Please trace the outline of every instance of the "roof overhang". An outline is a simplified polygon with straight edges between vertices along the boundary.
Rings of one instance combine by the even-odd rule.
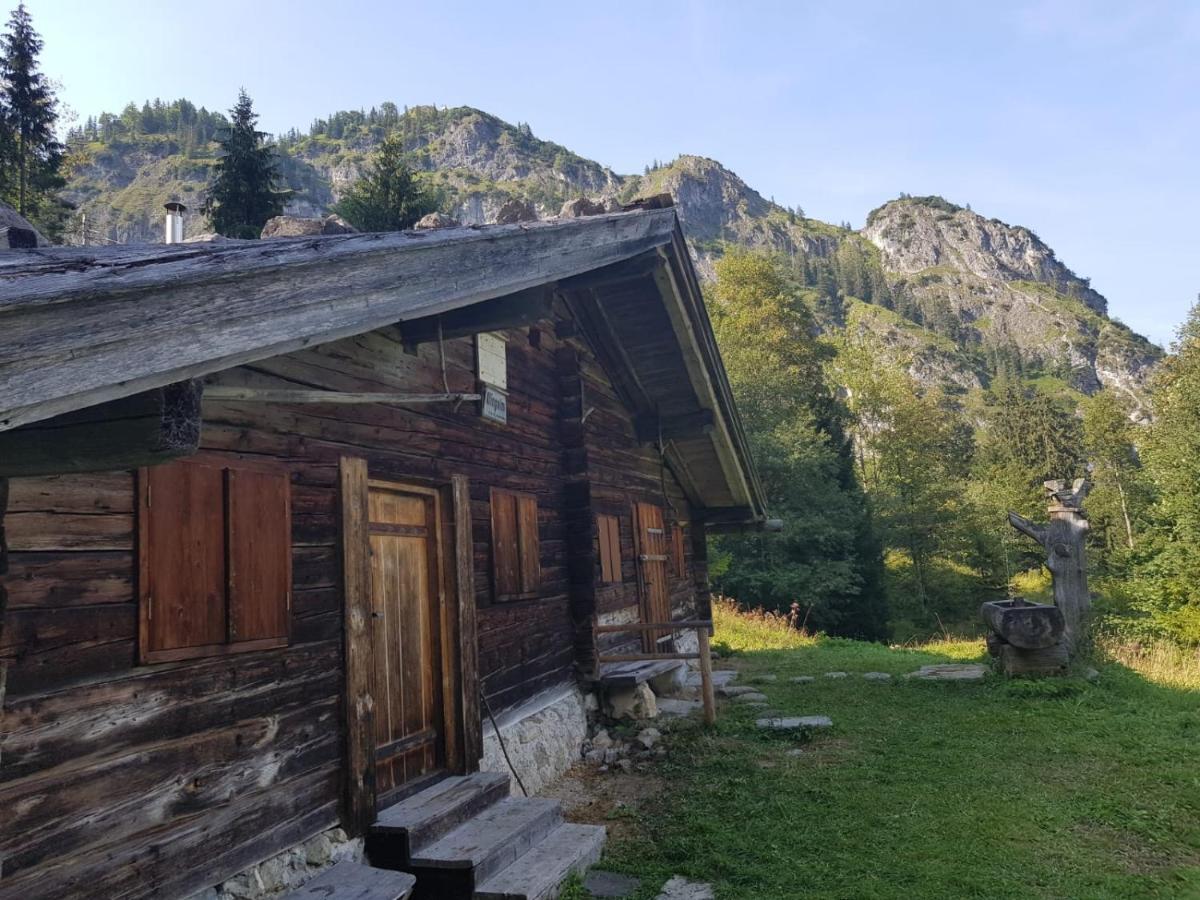
[[[0,254],[0,432],[251,362],[395,324],[411,323],[554,283],[585,307],[584,317],[615,350],[642,429],[660,435],[664,424],[672,436],[657,442],[691,498],[716,527],[752,527],[765,519],[764,503],[694,271],[674,210],[666,208],[513,225],[181,245],[40,249]],[[619,312],[631,299],[654,319],[660,354],[645,352],[643,331]]]

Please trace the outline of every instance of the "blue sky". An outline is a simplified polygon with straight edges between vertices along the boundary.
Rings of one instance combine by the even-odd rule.
[[[763,194],[819,218],[861,226],[869,210],[899,193],[936,193],[990,216],[1031,227],[1109,299],[1112,313],[1159,342],[1168,342],[1200,290],[1196,221],[1200,198],[1200,2],[866,2],[856,4],[739,2],[373,2],[350,0],[179,3],[168,0],[27,0],[45,42],[44,69],[63,83],[63,99],[81,117],[148,98],[184,96],[209,108],[228,108],[242,85],[252,94],[266,130],[279,132],[335,110],[381,103],[479,106],[622,172],[640,172],[647,162],[689,152],[719,159]]]

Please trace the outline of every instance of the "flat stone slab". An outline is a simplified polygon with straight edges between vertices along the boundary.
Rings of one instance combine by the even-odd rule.
[[[883,682],[890,681],[892,678],[891,674],[882,672],[868,672],[863,674],[863,678],[868,681]]]
[[[656,700],[659,715],[665,717],[685,717],[703,709],[703,701],[675,698],[661,697]]]
[[[803,684],[812,683],[816,680],[814,676],[803,675],[801,676],[796,676],[789,679],[792,683],[799,684]]]
[[[710,884],[698,882],[692,882],[681,876],[675,876],[664,885],[656,900],[715,900],[714,890]]]
[[[729,685],[721,687],[715,691],[719,696],[727,698],[733,698],[742,695],[754,693],[758,693],[755,687],[744,685]]]
[[[915,672],[909,674],[909,677],[930,681],[977,681],[982,680],[986,677],[988,670],[987,666],[980,664],[938,664],[923,666]]]
[[[712,682],[715,688],[723,687],[731,683],[737,679],[739,673],[735,670],[713,670],[711,673]],[[698,671],[689,671],[684,682],[686,687],[701,687],[702,682],[701,677]]]
[[[774,683],[778,680],[778,676],[774,674],[761,674],[750,677],[748,681],[753,684]]]
[[[756,721],[757,727],[768,730],[779,731],[787,731],[811,729],[827,729],[833,726],[831,718],[827,716],[804,716],[802,717],[787,717],[761,718]]]
[[[824,677],[832,679],[843,679],[848,677],[848,673],[841,671],[833,671],[824,673]]]
[[[734,696],[734,702],[743,703],[764,702],[768,700],[765,694],[752,691]]]
[[[623,898],[631,896],[637,891],[641,883],[640,879],[627,875],[604,871],[590,870],[584,880],[584,887],[593,898]]]

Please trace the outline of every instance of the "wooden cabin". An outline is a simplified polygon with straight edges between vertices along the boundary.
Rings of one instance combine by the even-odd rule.
[[[706,533],[762,526],[765,507],[675,211],[659,202],[616,214],[508,226],[163,246],[13,250],[0,256],[0,898],[184,897],[206,890],[337,827],[360,836],[388,809],[442,778],[488,768],[493,726],[517,728],[557,702],[573,704],[604,679],[596,654],[624,640],[647,650],[671,650],[672,632],[597,636],[598,625],[707,618]],[[577,759],[580,736],[545,730],[545,758]]]

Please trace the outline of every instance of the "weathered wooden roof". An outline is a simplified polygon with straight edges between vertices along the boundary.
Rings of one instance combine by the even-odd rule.
[[[642,409],[652,409],[659,418],[699,413],[713,416],[713,426],[700,435],[676,440],[674,466],[695,468],[693,479],[721,489],[701,505],[729,508],[729,522],[762,520],[763,501],[675,213],[670,207],[513,225],[196,244],[38,249],[0,253],[0,432],[161,386],[385,326],[424,318],[553,282],[587,294],[596,309],[607,310],[602,327]],[[644,344],[646,326],[656,328],[657,345]]]

